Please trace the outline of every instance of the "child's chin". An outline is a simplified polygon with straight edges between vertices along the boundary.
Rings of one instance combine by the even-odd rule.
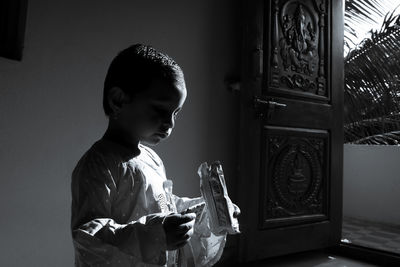
[[[162,141],[166,139],[167,138],[163,138],[159,136],[152,136],[144,140],[142,140],[142,144],[143,143],[147,145],[151,145],[153,146],[158,144]]]

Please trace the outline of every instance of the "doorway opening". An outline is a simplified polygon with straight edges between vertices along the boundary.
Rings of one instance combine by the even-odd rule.
[[[344,53],[345,76],[344,97],[344,133],[345,137],[344,152],[343,207],[342,243],[393,253],[400,254],[400,210],[397,203],[400,203],[400,45],[400,8],[398,2],[389,0],[375,1],[345,0]]]

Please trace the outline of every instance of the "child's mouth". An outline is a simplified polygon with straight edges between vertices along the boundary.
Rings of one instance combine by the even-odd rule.
[[[160,136],[158,137],[164,138],[168,137],[169,134],[167,133],[155,133],[155,135]]]

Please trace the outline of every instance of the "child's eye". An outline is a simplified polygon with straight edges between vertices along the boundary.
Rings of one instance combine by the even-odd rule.
[[[153,107],[154,110],[159,114],[166,114],[168,111],[164,109],[157,107]]]
[[[164,117],[170,117],[172,114],[172,116],[175,120],[177,116],[180,111],[180,108],[176,110],[171,114],[171,111],[162,107],[157,106],[153,106],[153,110],[157,113],[157,116]]]

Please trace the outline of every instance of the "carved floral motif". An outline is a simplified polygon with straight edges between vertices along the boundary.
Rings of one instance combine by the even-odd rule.
[[[287,85],[292,89],[300,89],[303,91],[311,91],[311,92],[315,91],[316,85],[316,84],[309,79],[305,78],[302,76],[297,74],[293,74],[293,75],[282,76],[281,78],[282,82],[286,82]]]

